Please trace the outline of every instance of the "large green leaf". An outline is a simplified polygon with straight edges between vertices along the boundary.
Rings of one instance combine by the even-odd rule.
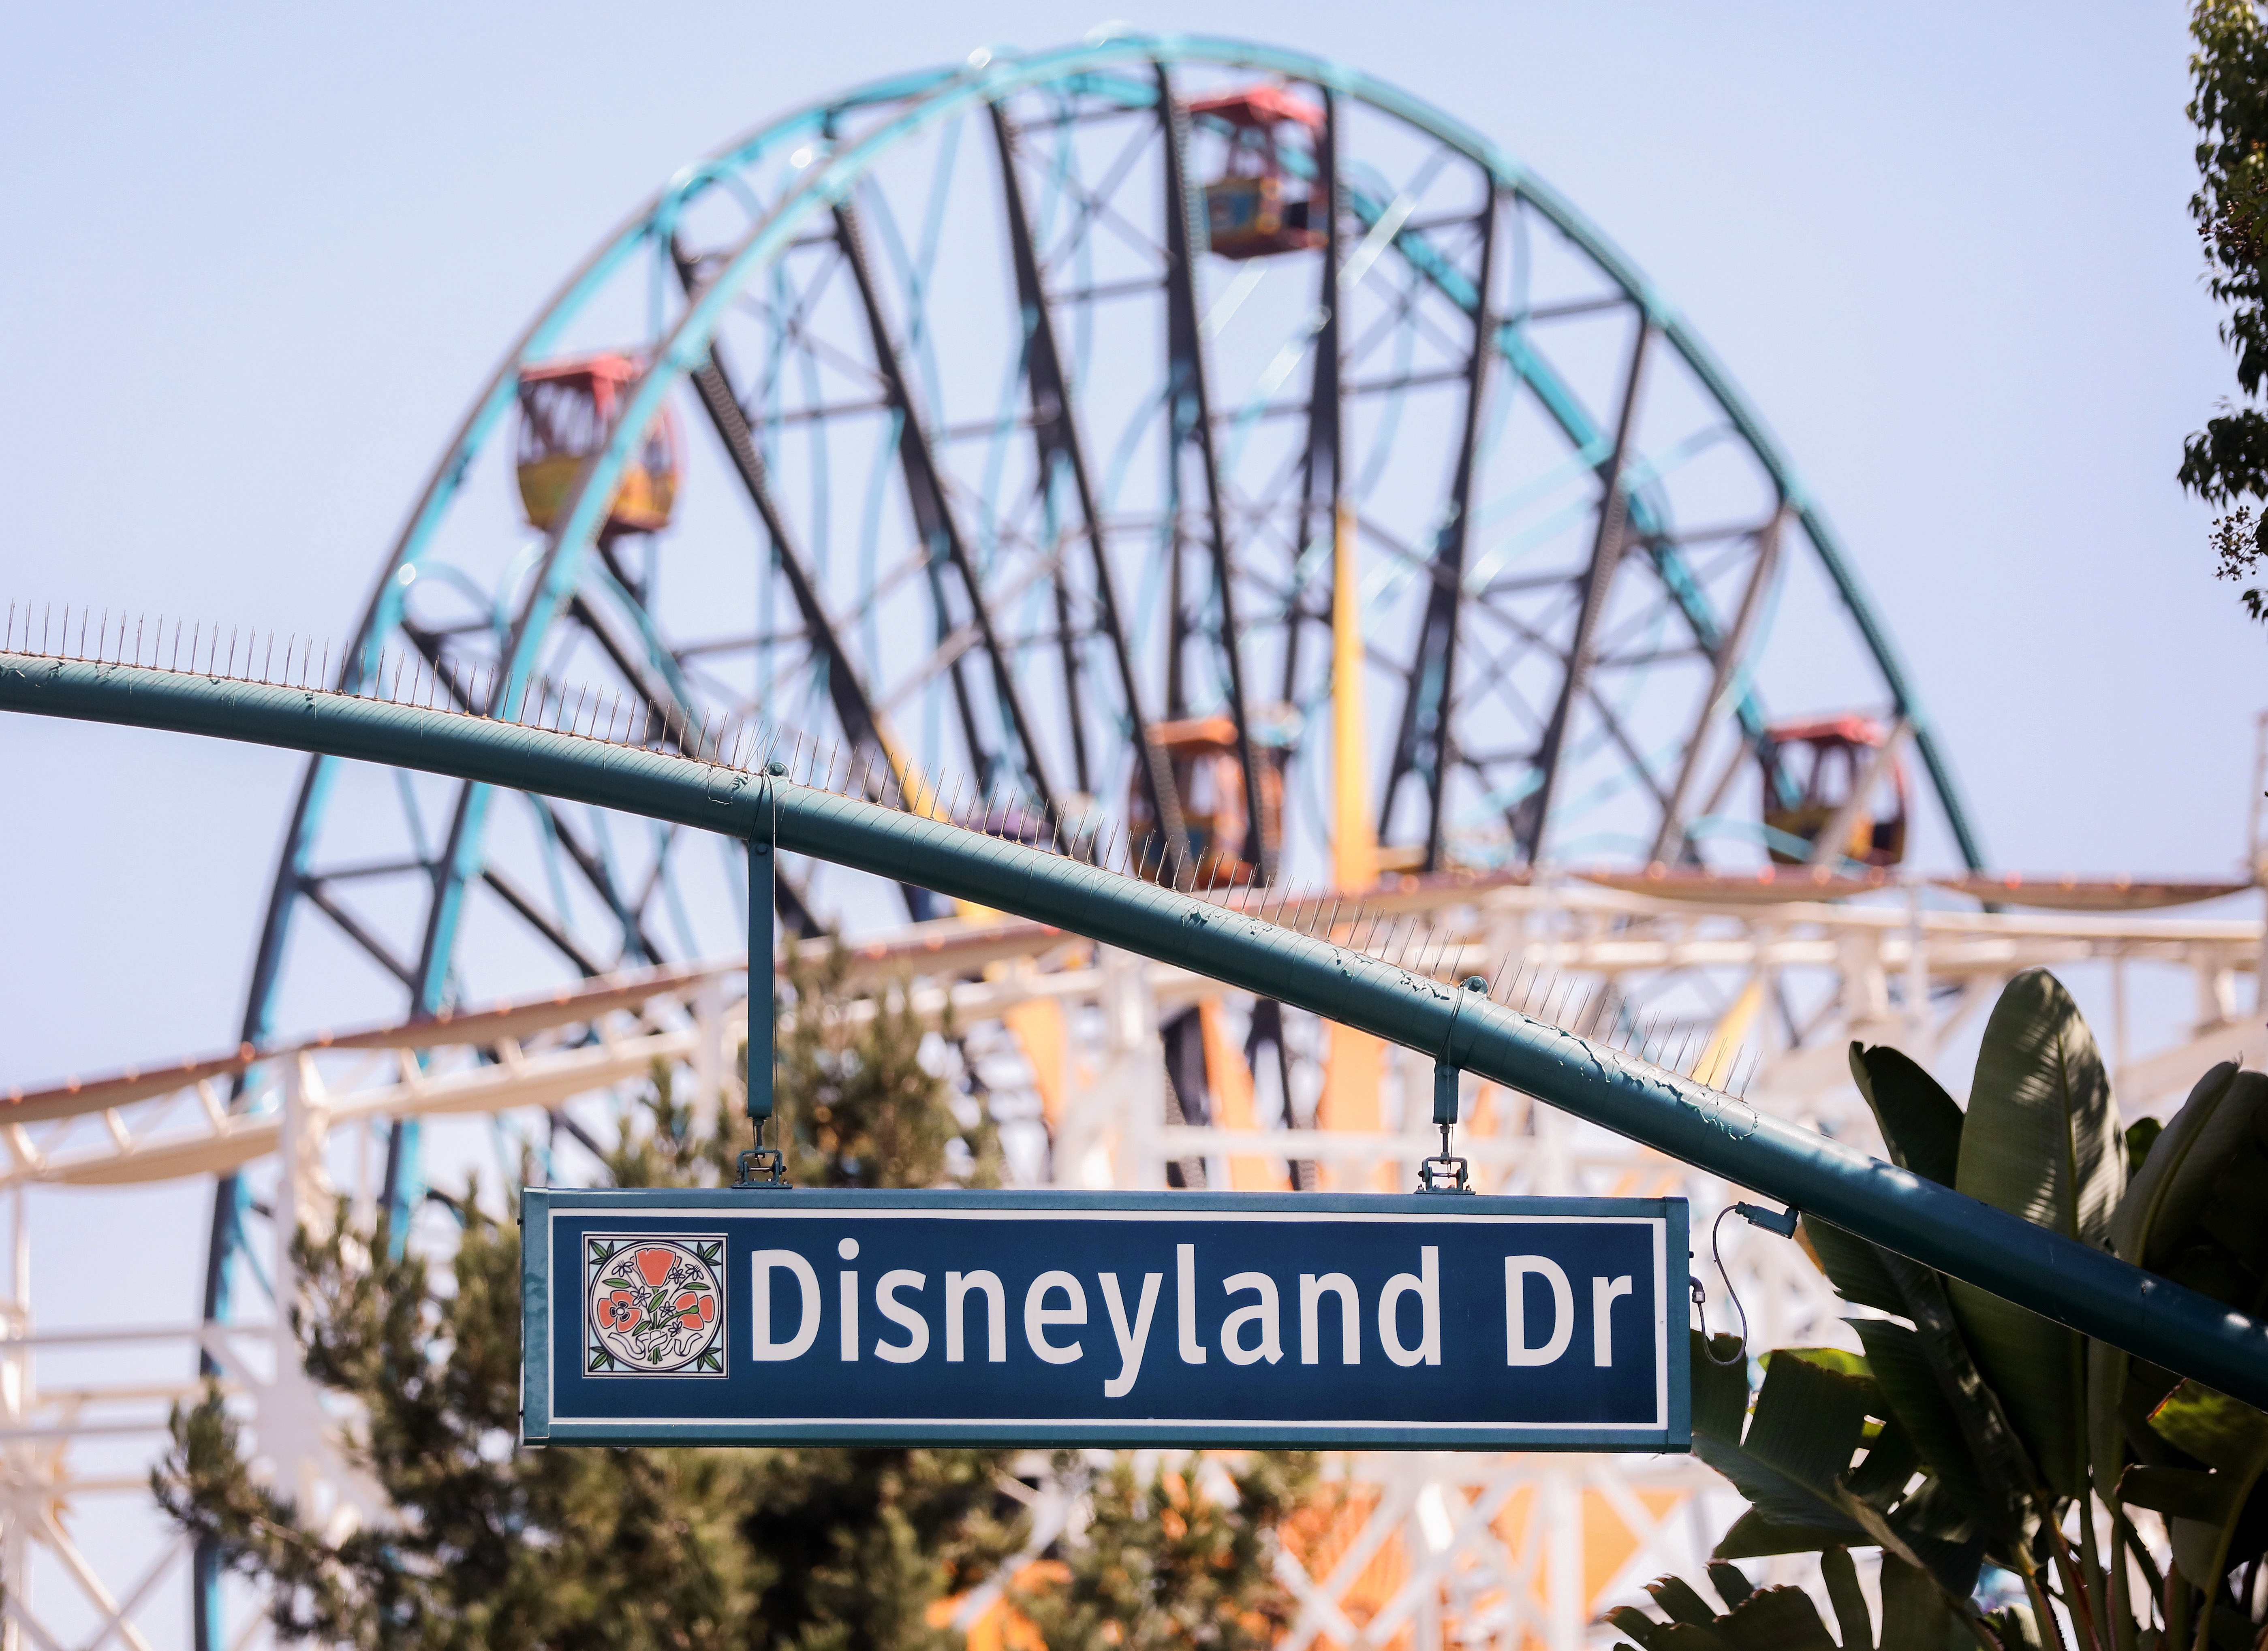
[[[1750,1419],[1745,1363],[1720,1367],[1707,1357],[1707,1346],[1696,1333],[1692,1355],[1694,1449],[1704,1462],[1727,1479],[1752,1506],[1727,1537],[1735,1547],[1719,1550],[1719,1559],[1815,1550],[1831,1544],[1867,1540],[1865,1534],[1837,1505],[1838,1479],[1865,1440],[1868,1413],[1882,1405],[1873,1383],[1853,1356],[1831,1350],[1779,1349],[1770,1357]],[[1727,1352],[1734,1344],[1729,1337],[1717,1339]]]
[[[1855,1082],[1873,1111],[1893,1162],[1915,1174],[1948,1186],[1955,1183],[1963,1125],[1962,1110],[1933,1075],[1901,1051],[1885,1045],[1867,1048],[1854,1040],[1850,1046],[1850,1063]]]
[[[1860,1501],[1885,1511],[1903,1497],[1914,1472],[1922,1466],[1919,1453],[1904,1425],[1894,1415],[1884,1420],[1868,1445],[1866,1457],[1845,1479],[1846,1488]]]
[[[1799,1229],[1804,1247],[1845,1301],[1896,1314],[1904,1311],[1901,1298],[1881,1264],[1875,1247],[1867,1241],[1807,1213],[1800,1217]]]
[[[1752,1507],[1737,1518],[1712,1550],[1712,1558],[1733,1559],[1821,1552],[1855,1541],[1852,1523],[1838,1515],[1831,1525],[1810,1525],[1775,1523]]]
[[[2193,1235],[2213,1185],[2251,1131],[2255,1117],[2268,1098],[2268,1075],[2244,1072],[2235,1061],[2214,1065],[2199,1081],[2161,1135],[2114,1213],[2110,1232],[2111,1246],[2119,1256],[2153,1271],[2162,1271]]]
[[[2124,1185],[2124,1146],[2103,1062],[2074,1002],[2052,973],[2033,969],[2014,978],[1997,1002],[1984,1034],[1961,1140],[1955,1187],[1970,1197],[2089,1245],[2103,1244]],[[2088,1485],[2085,1339],[2020,1305],[1956,1280],[1949,1281],[1949,1295],[1977,1363],[2003,1401],[2046,1482],[2061,1496],[2079,1495]]]
[[[1691,1420],[1697,1433],[1705,1433],[1738,1445],[1743,1431],[1750,1397],[1745,1359],[1735,1356],[1742,1345],[1739,1339],[1727,1333],[1705,1338],[1700,1332],[1689,1330],[1692,1391]]]
[[[1647,1585],[1647,1590],[1671,1621],[1706,1625],[1715,1622],[1717,1614],[1689,1583],[1673,1574],[1661,1576]]]
[[[1837,1618],[1843,1651],[1874,1651],[1874,1636],[1869,1611],[1849,1552],[1838,1547],[1822,1553],[1822,1575]]]
[[[2039,1515],[2041,1489],[2038,1472],[1999,1394],[1982,1375],[1955,1319],[1945,1280],[1933,1271],[1886,1250],[1880,1258],[1900,1292],[1913,1326],[1911,1343],[1897,1340],[1898,1326],[1857,1327],[1870,1349],[1870,1368],[1912,1435],[1925,1460],[1949,1486],[1957,1487],[2000,1563],[2020,1569],[2027,1564],[2026,1536]],[[1920,1368],[1896,1368],[1889,1362],[1893,1342],[1918,1357]],[[1877,1368],[1871,1354],[1874,1337],[1881,1337],[1885,1363]],[[1933,1386],[1939,1407],[1933,1415],[1926,1390]]]
[[[1854,1319],[1850,1322],[1859,1335],[1879,1388],[1928,1471],[1945,1480],[1961,1501],[1985,1517],[1991,1493],[1953,1401],[1932,1368],[1916,1330],[1883,1319]]]
[[[1717,1630],[1740,1651],[1838,1651],[1810,1597],[1801,1589],[1789,1585],[1756,1589],[1717,1623]]]
[[[1720,1561],[1708,1566],[1710,1580],[1730,1609],[1716,1615],[1694,1587],[1674,1575],[1657,1578],[1647,1589],[1668,1621],[1658,1621],[1633,1605],[1610,1609],[1603,1618],[1646,1651],[1949,1651],[1956,1605],[1923,1570],[1886,1552],[1881,1568],[1882,1629],[1878,1647],[1866,1600],[1849,1552],[1835,1546],[1822,1555],[1822,1572],[1841,1635],[1839,1647],[1807,1592],[1789,1586],[1755,1588],[1737,1568]]]
[[[2268,1218],[2268,1200],[2260,1197],[2262,1126],[2268,1126],[2268,1076],[2225,1061],[2208,1070],[2154,1144],[2112,1215],[2110,1237],[2116,1254],[2154,1271],[2174,1273],[2228,1303],[2257,1312],[2260,1262],[2232,1249],[2221,1235],[2257,1255],[2258,1222]],[[2088,1420],[2090,1449],[2099,1486],[2113,1486],[2131,1450],[2147,1462],[2158,1457],[2151,1435],[2137,1424],[2175,1385],[2170,1374],[2098,1341],[2088,1351]]]
[[[2182,1573],[2205,1590],[2206,1616],[2198,1631],[2198,1643],[2207,1644],[2221,1577],[2247,1555],[2236,1543],[2268,1462],[2268,1415],[2192,1381],[2183,1381],[2150,1415],[2148,1427],[2207,1470],[2130,1467],[2119,1481],[2117,1493],[2122,1501],[2164,1514],[2175,1559]],[[2257,1551],[2258,1534],[2255,1530],[2243,1549]]]
[[[1882,1400],[1872,1379],[1830,1368],[1827,1363],[1800,1356],[1798,1350],[1776,1350],[1769,1361],[1743,1444],[1746,1453],[1819,1494],[1827,1494],[1850,1466],[1864,1435],[1867,1414],[1881,1408]]]
[[[1880,1578],[1883,1622],[1879,1651],[1944,1651],[1948,1643],[1951,1613],[1947,1598],[1926,1572],[1884,1553]]]

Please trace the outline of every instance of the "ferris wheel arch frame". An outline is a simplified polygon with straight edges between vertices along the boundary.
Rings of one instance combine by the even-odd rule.
[[[515,715],[553,622],[575,595],[586,557],[644,431],[681,381],[697,382],[711,361],[718,327],[747,284],[821,215],[845,206],[881,156],[927,128],[1032,88],[1192,62],[1304,80],[1397,118],[1483,167],[1495,190],[1533,206],[1608,275],[1707,388],[1771,479],[1783,522],[1799,523],[1866,646],[1926,770],[1961,857],[1972,870],[1984,866],[1983,849],[1942,744],[1896,647],[1838,539],[1780,444],[1697,333],[1620,247],[1557,192],[1472,128],[1399,88],[1351,68],[1287,48],[1218,37],[1123,33],[1026,55],[973,53],[967,66],[892,77],[812,104],[750,132],[677,176],[619,225],[560,288],[492,374],[422,492],[366,607],[357,651],[341,666],[339,686],[352,687],[375,667],[379,646],[399,620],[404,594],[475,456],[511,406],[517,373],[557,341],[591,296],[652,237],[667,240],[677,216],[700,191],[757,152],[805,135],[819,136],[841,111],[912,99],[902,113],[808,164],[805,175],[696,292],[658,349],[607,440],[585,464],[534,561],[527,592],[512,623],[490,711]],[[489,799],[478,786],[465,792],[452,825],[412,989],[419,1009],[433,1009],[445,994],[458,914],[468,883],[477,880]],[[323,805],[328,764],[312,763],[297,803],[255,965],[243,1032],[265,1035],[298,866]],[[1579,451],[1602,445],[1606,435],[1510,320],[1495,317],[1496,350]],[[1727,637],[1672,546],[1655,546],[1656,566],[1697,641],[1712,650]],[[1454,290],[1460,273],[1427,261],[1426,244],[1397,230],[1391,241],[1464,308],[1475,303]],[[1739,679],[1727,684],[1750,741],[1764,733],[1749,684]],[[1111,87],[1131,107],[1154,106],[1158,88],[1132,75]],[[1643,530],[1650,508],[1641,488],[1609,476],[1609,488],[1627,488],[1632,520]],[[1375,229],[1380,209],[1373,202],[1362,216]]]

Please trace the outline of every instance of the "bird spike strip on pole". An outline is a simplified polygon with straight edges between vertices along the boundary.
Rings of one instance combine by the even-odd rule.
[[[627,703],[617,691],[602,704],[593,688],[537,676],[520,696],[511,723],[641,751],[668,746],[750,774],[775,767],[806,789],[848,792],[986,835],[1009,837],[1037,848],[1036,819],[1048,827],[1049,851],[1179,890],[1183,869],[1160,834],[1131,840],[1101,812],[1073,825],[1066,848],[1061,827],[1031,800],[986,793],[966,774],[915,776],[922,792],[911,799],[892,769],[874,786],[872,752],[855,786],[848,783],[858,756],[831,745],[822,759],[817,737],[756,718],[718,726],[692,723],[682,709]],[[1226,883],[1217,862],[1201,897],[1304,936],[1322,933],[1341,947],[1432,979],[1453,980],[1475,961],[1418,914],[1405,922],[1366,903],[1345,914],[1341,892]],[[0,628],[0,649],[74,663],[147,665],[181,671],[184,620],[175,618],[169,648],[166,618],[101,614],[89,637],[90,611],[79,610],[75,647],[72,613],[11,603]],[[381,649],[367,661],[342,658],[335,690],[368,701],[476,715],[498,701],[495,677],[483,665],[448,668],[420,653],[405,657]],[[225,659],[218,627],[188,627],[187,673],[210,680],[321,690],[330,682],[330,648],[286,637],[281,671],[276,670],[274,635],[244,635],[238,673],[239,631],[232,627]],[[1757,1065],[1739,1049],[1704,1075],[1697,1031],[1682,1023],[1657,1030],[1619,1021],[1611,1037],[1593,1039],[1686,1077],[1714,1080],[1739,1097]],[[1587,1012],[1565,1013],[1578,981],[1529,965],[1516,975],[1512,986],[1522,1014],[1580,1029]],[[1669,1037],[1687,1034],[1672,1054]]]
[[[2133,1266],[1808,1131],[1761,1114],[1740,1098],[1653,1062],[1550,1024],[1554,983],[1539,976],[1521,1002],[1544,1002],[1546,1019],[1492,1002],[1457,1006],[1460,991],[1399,961],[1415,940],[1419,958],[1435,951],[1430,930],[1360,953],[1302,931],[1319,922],[1325,896],[1278,899],[1273,922],[1250,908],[1266,894],[1241,886],[1208,900],[1024,843],[795,782],[817,770],[817,745],[785,775],[435,707],[215,675],[210,656],[200,672],[102,662],[86,656],[82,615],[76,659],[0,652],[0,709],[217,737],[420,770],[608,808],[750,840],[776,824],[777,848],[1026,917],[1302,1009],[1523,1092],[2254,1405],[2268,1408],[2268,1324]],[[714,752],[740,746],[687,737],[674,745]]]

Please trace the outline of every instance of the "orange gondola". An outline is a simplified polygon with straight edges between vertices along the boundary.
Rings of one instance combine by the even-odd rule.
[[[1270,84],[1192,101],[1189,114],[1226,122],[1231,129],[1226,170],[1204,189],[1211,251],[1222,257],[1239,260],[1313,248],[1322,244],[1323,226],[1308,194],[1287,188],[1278,143],[1289,128],[1318,134],[1323,124],[1322,112]]]
[[[1848,835],[1836,848],[1845,859],[1873,866],[1895,866],[1905,856],[1909,789],[1904,768],[1893,754],[1884,761],[1877,756],[1889,733],[1880,723],[1863,716],[1850,716],[1775,725],[1766,731],[1763,819],[1771,831],[1811,845],[1845,811],[1856,788],[1871,781],[1873,792],[1849,812]],[[1773,861],[1785,864],[1800,863],[1808,859],[1776,840],[1768,849]]]
[[[519,379],[519,426],[517,459],[517,485],[529,525],[548,532],[555,526],[585,463],[613,434],[630,390],[644,371],[644,361],[633,355],[611,351],[523,368]],[[655,532],[669,525],[681,474],[681,444],[674,416],[666,407],[655,416],[610,502],[600,537],[624,532]]]
[[[1150,732],[1174,774],[1192,866],[1177,866],[1173,874],[1184,888],[1251,883],[1260,875],[1255,856],[1262,840],[1273,847],[1280,831],[1283,782],[1279,757],[1272,746],[1256,746],[1263,821],[1258,841],[1251,829],[1244,777],[1233,721],[1226,715],[1155,724]],[[1138,845],[1152,839],[1159,826],[1138,774],[1131,785],[1129,803],[1130,840]]]

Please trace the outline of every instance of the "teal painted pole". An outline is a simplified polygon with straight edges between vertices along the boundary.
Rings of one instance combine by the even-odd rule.
[[[762,830],[749,833],[748,924],[748,1006],[746,1063],[747,1112],[762,1138],[763,1124],[773,1116],[777,1024],[775,957],[777,855],[775,849],[777,807]],[[771,785],[765,785],[764,796],[771,798]]]
[[[1529,1094],[2251,1404],[2268,1409],[2268,1325],[2165,1280],[1816,1134],[1760,1114],[1742,1102],[1501,1007],[1420,975],[1149,883],[932,820],[711,763],[475,718],[320,693],[144,669],[0,654],[0,708],[250,741],[473,779],[750,839],[777,820],[777,847],[1028,917],[1302,1008]]]

